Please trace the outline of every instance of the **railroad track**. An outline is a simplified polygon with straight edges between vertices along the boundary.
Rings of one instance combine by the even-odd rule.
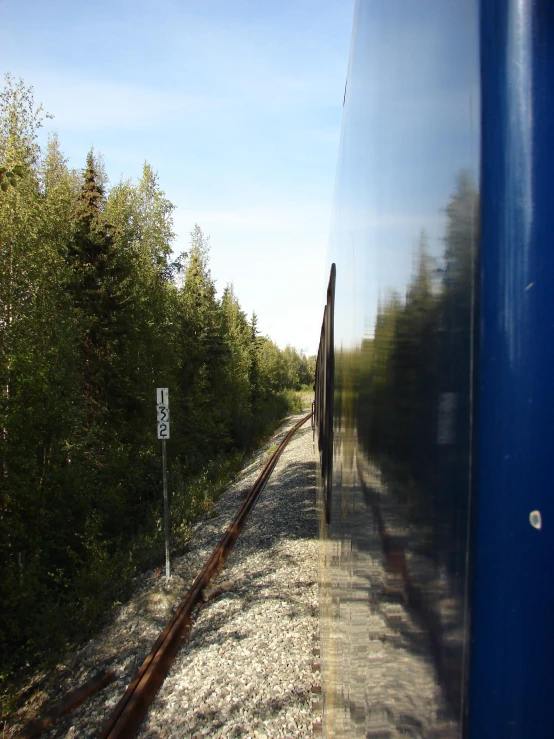
[[[309,413],[291,428],[269,459],[222,538],[193,584],[189,592],[157,639],[151,651],[139,669],[135,677],[120,700],[100,735],[101,739],[126,739],[135,736],[149,708],[164,680],[183,642],[187,637],[192,621],[193,611],[202,599],[202,594],[215,574],[221,570],[251,510],[273,471],[282,452],[294,434],[313,414]]]

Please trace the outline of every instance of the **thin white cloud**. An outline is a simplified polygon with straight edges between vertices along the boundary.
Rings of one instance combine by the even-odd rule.
[[[165,124],[168,118],[182,118],[193,113],[197,116],[214,113],[218,102],[212,98],[180,92],[170,92],[138,84],[79,77],[69,73],[60,72],[47,75],[33,74],[28,77],[33,83],[36,97],[44,102],[45,108],[54,114],[54,127],[61,129],[73,129],[86,130],[103,128],[122,129],[141,129]]]
[[[193,223],[206,224],[206,230],[211,226],[215,226],[235,231],[241,230],[257,231],[261,229],[269,229],[274,232],[281,233],[305,227],[308,222],[311,227],[325,219],[325,230],[327,230],[329,217],[329,208],[327,203],[315,204],[304,203],[300,204],[281,203],[270,206],[209,210],[196,210],[178,209],[175,219],[178,224]]]

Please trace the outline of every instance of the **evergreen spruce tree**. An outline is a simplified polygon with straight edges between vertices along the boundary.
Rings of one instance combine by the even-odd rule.
[[[95,407],[95,413],[116,409],[121,399],[118,393],[118,360],[126,331],[126,316],[125,307],[129,297],[129,265],[118,250],[114,238],[113,228],[107,221],[104,211],[104,193],[91,151],[88,155],[81,188],[77,200],[74,222],[75,226],[68,256],[72,269],[72,276],[69,287],[74,303],[80,314],[82,326],[83,393],[88,404]]]
[[[249,376],[251,392],[251,398],[252,406],[255,407],[261,397],[262,391],[260,369],[259,346],[259,337],[257,325],[257,315],[253,311],[250,323],[250,361]]]

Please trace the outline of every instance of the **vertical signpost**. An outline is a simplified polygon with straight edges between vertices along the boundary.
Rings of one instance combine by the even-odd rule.
[[[168,388],[157,388],[157,393],[156,397],[157,405],[157,438],[162,441],[162,462],[163,484],[164,512],[165,544],[166,574],[166,579],[170,579],[170,567],[169,544],[170,533],[169,530],[169,512],[168,501],[167,476],[166,440],[170,438],[169,413],[169,407]]]

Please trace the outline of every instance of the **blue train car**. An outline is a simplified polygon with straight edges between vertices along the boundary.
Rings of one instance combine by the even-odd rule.
[[[554,506],[551,459],[554,455],[554,41],[554,4],[549,0],[360,0],[356,3],[328,257],[331,272],[317,366],[316,419],[320,460],[321,608],[321,658],[325,737],[517,739],[554,738],[554,663],[552,627],[554,545],[550,532]]]

